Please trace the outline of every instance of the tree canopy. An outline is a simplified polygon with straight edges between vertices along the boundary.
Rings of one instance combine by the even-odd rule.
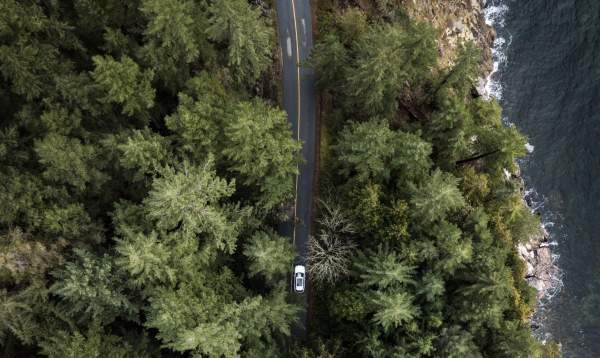
[[[454,57],[440,61],[436,40],[438,30],[405,15],[403,8],[388,1],[373,2],[368,5],[335,1],[319,7],[319,37],[309,64],[315,68],[322,99],[322,119],[327,136],[321,172],[320,193],[327,201],[323,208],[335,207],[354,229],[345,238],[353,244],[344,257],[349,257],[350,272],[337,267],[338,278],[316,284],[315,321],[310,326],[315,337],[314,355],[321,354],[320,341],[343,352],[341,356],[388,357],[557,357],[555,346],[536,341],[531,334],[529,319],[535,305],[523,275],[523,267],[516,250],[516,243],[527,241],[539,228],[539,220],[524,203],[516,175],[505,175],[516,171],[516,161],[524,155],[526,139],[516,127],[503,124],[500,107],[495,100],[478,97],[473,90],[479,76],[485,75],[480,49],[473,43],[458,43]],[[308,262],[332,262],[340,254],[314,251]],[[320,211],[319,232],[328,228],[321,222],[331,214],[326,209]]]
[[[300,144],[293,140],[286,116],[273,95],[261,92],[259,88],[275,88],[267,71],[274,66],[274,27],[269,6],[246,1],[138,0],[128,2],[75,0],[55,2],[10,0],[0,3],[0,198],[4,203],[0,209],[0,356],[92,357],[221,356],[281,356],[288,345],[292,326],[296,324],[299,309],[285,289],[289,268],[296,253],[288,238],[278,236],[274,230],[279,222],[275,210],[293,197],[293,178],[300,162]]]

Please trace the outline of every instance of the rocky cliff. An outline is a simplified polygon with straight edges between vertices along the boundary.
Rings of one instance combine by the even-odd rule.
[[[441,66],[451,66],[458,45],[467,41],[475,41],[484,51],[484,61],[485,71],[492,71],[492,47],[495,37],[495,30],[486,24],[483,10],[484,6],[484,0],[403,0],[404,5],[410,17],[427,21],[435,25],[440,31],[438,41],[440,54],[442,59]]]

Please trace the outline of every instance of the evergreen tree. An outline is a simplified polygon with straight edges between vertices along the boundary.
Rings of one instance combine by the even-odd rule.
[[[84,334],[79,331],[69,332],[62,330],[53,333],[40,344],[41,348],[41,353],[45,356],[51,358],[72,358],[87,357],[94,358],[109,357],[122,358],[150,356],[149,352],[143,346],[139,348],[131,345],[118,336],[105,333],[102,328],[98,323],[92,323]]]
[[[229,170],[240,175],[244,184],[257,188],[260,194],[257,201],[264,208],[268,210],[292,197],[294,175],[298,174],[299,156],[300,144],[291,138],[291,132],[284,112],[268,105],[263,101],[257,100],[252,102],[242,102],[238,104],[231,120],[225,127],[225,148],[222,152],[230,162]]]
[[[260,7],[251,6],[246,0],[232,0],[228,1],[214,1],[209,8],[210,18],[206,32],[211,40],[228,43],[228,62],[229,68],[238,82],[249,85],[253,85],[261,74],[270,66],[274,45],[274,33],[268,17],[262,16]]]
[[[403,324],[411,321],[417,317],[419,313],[418,309],[412,304],[412,298],[406,292],[394,291],[388,292],[376,291],[375,296],[372,301],[376,308],[376,311],[373,317],[374,322],[382,326],[385,332],[391,332]]]
[[[229,97],[220,81],[214,77],[204,72],[189,80],[186,85],[186,89],[178,94],[179,104],[175,113],[169,115],[165,118],[166,126],[178,135],[179,147],[185,154],[203,160],[206,152],[211,152],[216,156],[220,155],[223,149],[222,140],[223,124],[229,121],[232,115],[234,101]]]
[[[69,315],[73,318],[78,320],[97,321],[103,324],[109,324],[118,316],[131,319],[138,313],[138,307],[130,300],[126,291],[127,286],[123,276],[119,273],[114,265],[112,257],[106,255],[99,257],[80,249],[75,249],[77,261],[67,263],[64,268],[54,273],[57,280],[51,287],[50,291],[59,297]]]
[[[352,71],[347,80],[347,89],[351,98],[359,103],[361,110],[370,115],[388,115],[397,109],[397,99],[406,83],[418,85],[427,77],[430,70],[436,64],[436,50],[434,32],[432,28],[423,23],[411,24],[406,28],[397,24],[387,24],[375,27],[355,42],[355,49],[356,57],[352,66]]]
[[[460,209],[464,207],[465,203],[463,196],[457,186],[457,179],[448,173],[436,170],[425,184],[419,187],[413,187],[413,195],[411,199],[411,204],[414,210],[412,215],[421,220],[423,225],[430,224],[445,217],[449,211]]]
[[[155,179],[152,184],[152,188],[144,203],[147,215],[151,219],[156,220],[156,227],[165,231],[178,229],[185,235],[191,237],[201,233],[208,235],[208,245],[231,253],[235,247],[237,226],[229,218],[229,209],[220,205],[220,200],[234,194],[234,183],[217,177],[213,167],[213,160],[210,159],[199,167],[184,162],[182,169],[167,167],[161,172],[162,176]]]
[[[106,94],[99,99],[104,102],[121,104],[123,113],[130,116],[135,115],[143,117],[147,115],[147,111],[154,105],[155,91],[151,84],[154,74],[152,70],[141,71],[137,63],[125,55],[119,62],[108,56],[94,56],[93,61],[95,66],[92,76],[96,82]]]
[[[401,262],[399,257],[395,252],[379,248],[377,252],[371,252],[360,254],[358,258],[355,262],[355,269],[359,274],[361,281],[360,285],[367,287],[376,287],[381,290],[391,287],[392,288],[407,284],[414,283],[411,277],[413,273],[414,267],[408,266]]]
[[[140,10],[148,22],[147,26],[144,30],[145,44],[142,51],[145,59],[151,66],[159,77],[173,93],[189,79],[192,66],[202,56],[207,59],[213,57],[213,50],[204,33],[208,25],[207,16],[199,4],[190,0],[142,0]]]
[[[337,153],[337,157],[340,164],[340,173],[346,177],[356,175],[358,180],[364,181],[370,178],[388,180],[391,174],[391,163],[395,150],[395,142],[396,136],[394,132],[390,130],[386,122],[382,121],[373,120],[362,123],[353,123],[344,128],[339,141],[334,149]]]
[[[97,151],[93,145],[82,143],[79,139],[63,136],[58,134],[50,133],[44,138],[35,142],[34,149],[39,158],[39,162],[45,169],[42,175],[47,181],[63,184],[67,184],[80,191],[84,191],[89,186],[97,189],[108,179],[106,174],[105,174],[97,168],[98,161],[96,161]]]
[[[288,239],[280,236],[272,232],[266,232],[262,231],[254,234],[244,247],[243,254],[250,260],[249,273],[252,276],[262,274],[268,282],[273,282],[275,278],[284,276],[289,270],[295,255],[294,249]]]
[[[173,268],[172,259],[169,249],[165,244],[159,241],[156,233],[152,232],[149,236],[141,233],[128,233],[125,238],[117,241],[116,250],[120,256],[115,262],[129,273],[131,283],[137,286],[169,285],[176,283],[176,274],[177,270]]]

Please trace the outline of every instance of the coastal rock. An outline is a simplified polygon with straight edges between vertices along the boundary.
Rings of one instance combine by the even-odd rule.
[[[520,258],[526,263],[526,269],[525,278],[528,283],[538,291],[537,298],[542,299],[552,290],[556,287],[556,281],[558,276],[558,269],[554,263],[551,248],[548,241],[549,235],[545,228],[541,227],[539,233],[532,236],[526,244],[518,244],[517,249]]]
[[[475,96],[478,97],[483,97],[487,98],[491,94],[487,93],[489,92],[487,88],[487,78],[483,77],[479,77],[475,89]]]
[[[439,52],[442,56],[440,63],[444,67],[449,67],[453,65],[455,56],[459,45],[468,41],[474,41],[480,48],[484,49],[484,62],[482,72],[490,72],[493,65],[491,49],[496,35],[494,29],[485,23],[484,8],[484,0],[454,0],[450,1],[432,0],[403,0],[404,4],[410,17],[419,20],[425,20],[443,30],[438,40]]]
[[[525,279],[529,285],[536,289],[538,299],[543,299],[552,291],[557,287],[560,274],[558,267],[555,265],[549,240],[549,232],[541,225],[539,231],[533,235],[524,243],[517,244],[517,251],[520,258],[525,262],[526,268]],[[520,172],[520,168],[516,165],[516,172],[506,176],[508,180],[517,181],[520,187],[524,187],[525,184]],[[523,202],[528,208],[530,205],[524,197]]]

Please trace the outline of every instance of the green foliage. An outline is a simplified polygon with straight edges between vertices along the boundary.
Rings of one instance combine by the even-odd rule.
[[[77,238],[86,233],[88,233],[88,228],[92,225],[90,217],[81,204],[69,204],[62,208],[55,205],[47,210],[44,217],[44,225],[49,232],[58,236],[71,239],[73,238]]]
[[[190,236],[205,233],[210,236],[213,244],[220,249],[232,252],[235,247],[235,235],[236,227],[231,224],[228,219],[228,209],[219,205],[219,201],[230,196],[234,191],[234,183],[217,177],[213,167],[213,162],[211,158],[205,163],[199,166],[194,166],[185,162],[180,170],[169,167],[164,168],[161,177],[155,179],[152,184],[152,188],[145,202],[146,211],[149,218],[156,220],[156,226],[162,230],[172,230],[180,225],[183,233]]]
[[[482,60],[482,51],[472,42],[468,42],[465,44],[461,44],[453,67],[442,77],[442,81],[438,88],[438,91],[443,88],[451,88],[460,96],[466,96],[471,89],[475,87],[477,78],[479,74]]]
[[[163,243],[159,241],[156,233],[152,232],[149,236],[139,233],[128,235],[126,239],[117,240],[116,250],[120,256],[116,261],[118,265],[126,270],[131,276],[130,282],[137,286],[142,286],[150,284],[172,284],[176,282],[176,271],[171,265],[171,256],[168,248]]]
[[[440,356],[451,358],[480,358],[482,356],[478,348],[473,341],[473,337],[469,332],[462,329],[458,326],[450,326],[452,327],[442,329],[442,333],[437,343],[438,348],[437,351]]]
[[[261,1],[132,0],[6,1],[0,2],[0,202],[0,345],[5,356],[93,357],[212,356],[285,357],[300,308],[286,290],[294,251],[288,240],[274,234],[276,209],[293,197],[293,181],[300,163],[300,143],[294,142],[285,113],[274,106],[274,35],[273,10]],[[516,159],[525,154],[525,139],[516,128],[503,125],[498,103],[471,96],[474,81],[480,74],[480,52],[471,44],[463,45],[450,68],[438,68],[436,31],[426,24],[413,22],[391,1],[376,1],[356,7],[319,3],[320,36],[309,64],[315,68],[322,96],[322,120],[331,136],[332,160],[322,173],[335,204],[320,206],[318,242],[345,274],[314,287],[309,327],[312,336],[299,356],[462,357],[557,356],[558,347],[534,342],[525,321],[536,296],[522,279],[523,265],[518,265],[514,245],[539,229],[537,218],[524,206],[517,182],[504,176],[504,169],[514,173]],[[272,98],[256,98],[256,93],[268,93]]]
[[[190,0],[142,0],[140,10],[149,23],[144,30],[145,42],[143,49],[144,59],[148,61],[159,77],[176,94],[176,89],[189,79],[191,64],[198,60],[201,54],[210,59],[213,50],[204,33],[208,24],[207,16],[200,5]]]
[[[383,327],[384,331],[390,332],[392,329],[397,328],[404,323],[412,321],[418,314],[418,310],[412,303],[409,295],[403,292],[389,292],[389,293],[377,291],[373,303],[376,307],[376,311],[373,318],[375,322]]]
[[[379,289],[385,289],[389,287],[395,287],[402,284],[413,283],[412,277],[414,268],[406,265],[400,261],[396,253],[380,249],[376,252],[369,252],[367,255],[361,254],[355,263],[355,268],[359,273],[361,280],[361,285],[368,287],[375,286]]]
[[[232,0],[228,1],[216,1],[212,3],[209,9],[210,16],[209,25],[206,32],[211,40],[228,43],[228,65],[238,82],[252,85],[267,68],[271,63],[271,58],[274,47],[274,32],[271,26],[269,18],[262,16],[260,7],[251,6],[246,0]]]
[[[347,79],[347,85],[350,97],[359,103],[361,109],[371,115],[382,114],[387,116],[397,109],[397,97],[406,84],[417,85],[427,77],[430,69],[434,67],[436,62],[436,51],[434,31],[428,24],[418,23],[405,28],[397,24],[387,24],[375,27],[368,31],[353,44],[356,58],[352,66],[352,70]]]
[[[117,316],[132,317],[137,313],[137,308],[127,295],[125,281],[114,265],[112,257],[105,255],[99,258],[88,252],[78,249],[74,249],[78,259],[74,262],[67,262],[63,268],[55,273],[56,281],[49,290],[64,302],[66,311],[75,319],[97,320],[106,324],[112,322]]]
[[[368,312],[370,304],[366,302],[364,293],[360,291],[362,290],[349,288],[336,292],[331,301],[330,309],[335,316],[349,321],[360,322],[364,320]]]
[[[340,40],[334,33],[326,33],[319,41],[316,45],[309,64],[315,68],[317,75],[317,86],[324,89],[339,86],[343,83],[344,77],[343,71],[339,70],[345,68],[349,61],[348,56],[348,51]]]
[[[527,324],[535,299],[525,280],[515,245],[539,230],[539,222],[523,202],[519,183],[504,171],[515,172],[517,159],[524,154],[526,140],[514,126],[504,126],[498,102],[473,96],[476,80],[482,75],[481,52],[473,43],[458,44],[458,50],[449,67],[443,68],[437,65],[436,31],[403,15],[402,6],[393,7],[389,1],[378,1],[354,7],[333,3],[320,4],[320,35],[310,61],[316,71],[318,84],[322,91],[322,113],[331,145],[332,165],[326,167],[324,191],[335,193],[340,210],[348,213],[355,231],[353,235],[358,254],[352,257],[352,273],[345,280],[314,288],[324,308],[316,308],[316,337],[339,339],[343,348],[355,355],[382,357],[539,357],[546,348],[534,340]]]
[[[75,45],[73,38],[67,36],[68,24],[56,18],[47,16],[41,6],[35,3],[28,3],[12,0],[7,0],[0,4],[0,32],[2,39],[2,45],[0,49],[0,72],[4,81],[13,93],[25,98],[29,101],[37,99],[51,89],[50,79],[65,72],[71,63],[61,61],[57,44],[61,45],[68,49]]]
[[[519,205],[517,211],[513,219],[509,221],[510,229],[512,234],[515,241],[524,243],[528,241],[534,235],[539,234],[541,225],[540,217],[531,212],[531,210],[523,205]]]
[[[58,134],[51,133],[44,138],[35,142],[34,149],[39,158],[39,162],[45,169],[42,175],[48,181],[64,184],[68,184],[81,191],[85,190],[88,185],[92,185],[97,187],[103,184],[107,180],[106,175],[96,168],[96,149],[93,145],[85,144],[75,138],[66,137]]]
[[[221,356],[281,356],[299,312],[283,288],[295,253],[291,244],[272,232],[278,222],[271,210],[291,197],[301,146],[292,139],[285,113],[271,105],[276,98],[256,98],[256,88],[273,88],[266,71],[273,66],[274,28],[269,7],[240,0],[233,2],[181,0],[84,0],[39,2],[7,0],[0,3],[0,200],[0,355],[66,357]],[[256,273],[267,280],[248,278]]]
[[[385,121],[372,120],[361,123],[353,123],[345,128],[338,143],[334,148],[340,165],[340,173],[345,176],[356,175],[358,180],[363,181],[368,179],[388,181],[393,174],[402,173],[401,178],[414,179],[422,177],[427,171],[431,165],[429,157],[431,153],[431,146],[416,135],[412,134],[392,131]]]
[[[162,289],[153,296],[149,310],[149,319],[146,326],[158,329],[160,338],[166,346],[178,351],[190,351],[211,356],[236,356],[246,345],[262,338],[268,340],[272,332],[289,335],[289,323],[297,313],[297,308],[285,302],[285,297],[282,292],[276,292],[272,298],[265,300],[259,296],[239,302],[232,302],[230,296],[223,292],[219,294],[207,288],[184,286],[175,291]],[[213,279],[222,279],[217,276]]]
[[[129,136],[125,142],[118,145],[119,152],[121,153],[120,164],[126,169],[134,170],[134,180],[138,181],[143,179],[149,175],[157,175],[171,159],[170,146],[169,140],[147,129],[143,130],[136,130]]]
[[[231,115],[229,107],[233,105],[224,88],[217,78],[204,72],[189,80],[186,85],[186,90],[178,94],[179,105],[176,112],[165,118],[166,126],[172,131],[176,133],[182,142],[181,147],[186,153],[209,152],[217,155],[222,151],[222,146],[219,141],[223,130],[222,122],[229,119]]]
[[[459,180],[448,173],[437,170],[431,175],[428,181],[421,186],[413,188],[413,195],[411,199],[411,204],[414,210],[413,215],[421,221],[423,225],[427,225],[444,218],[451,211],[463,208],[465,204],[464,198],[457,186]]]
[[[144,115],[154,105],[155,91],[151,84],[154,74],[153,70],[140,71],[138,64],[129,57],[125,56],[118,62],[109,56],[94,56],[93,60],[95,67],[92,76],[96,82],[106,94],[99,100],[108,103],[117,103],[122,105],[124,114],[131,115]]]
[[[225,127],[226,144],[223,153],[230,162],[229,171],[240,174],[242,182],[246,185],[258,187],[260,194],[258,201],[262,207],[268,210],[292,196],[294,175],[298,174],[300,144],[292,139],[290,129],[284,112],[268,105],[263,101],[258,100],[251,102],[240,102],[233,113],[233,118]]]
[[[254,234],[244,247],[243,254],[252,262],[249,266],[249,274],[252,276],[259,274],[263,275],[267,281],[272,282],[276,278],[284,276],[288,272],[294,258],[295,254],[293,247],[287,239],[272,232],[263,232],[262,231]]]
[[[41,307],[48,303],[48,292],[41,281],[38,280],[26,286],[16,293],[12,293],[5,289],[0,289],[0,342],[3,342],[7,335],[11,334],[25,344],[32,344],[39,335],[43,334],[41,321],[37,316]]]
[[[387,124],[383,121],[369,121],[362,123],[355,123],[345,128],[340,140],[334,150],[337,152],[337,158],[342,164],[340,173],[347,177],[355,173],[358,179],[363,181],[372,178],[378,178],[389,179],[391,172],[390,163],[394,155],[394,142],[396,137],[393,131],[389,129]]]
[[[107,357],[124,358],[149,356],[148,352],[123,341],[123,339],[117,336],[105,333],[100,325],[96,323],[92,323],[84,334],[80,331],[68,332],[62,330],[55,332],[40,343],[42,354],[50,358],[74,358],[85,357],[96,358]]]

